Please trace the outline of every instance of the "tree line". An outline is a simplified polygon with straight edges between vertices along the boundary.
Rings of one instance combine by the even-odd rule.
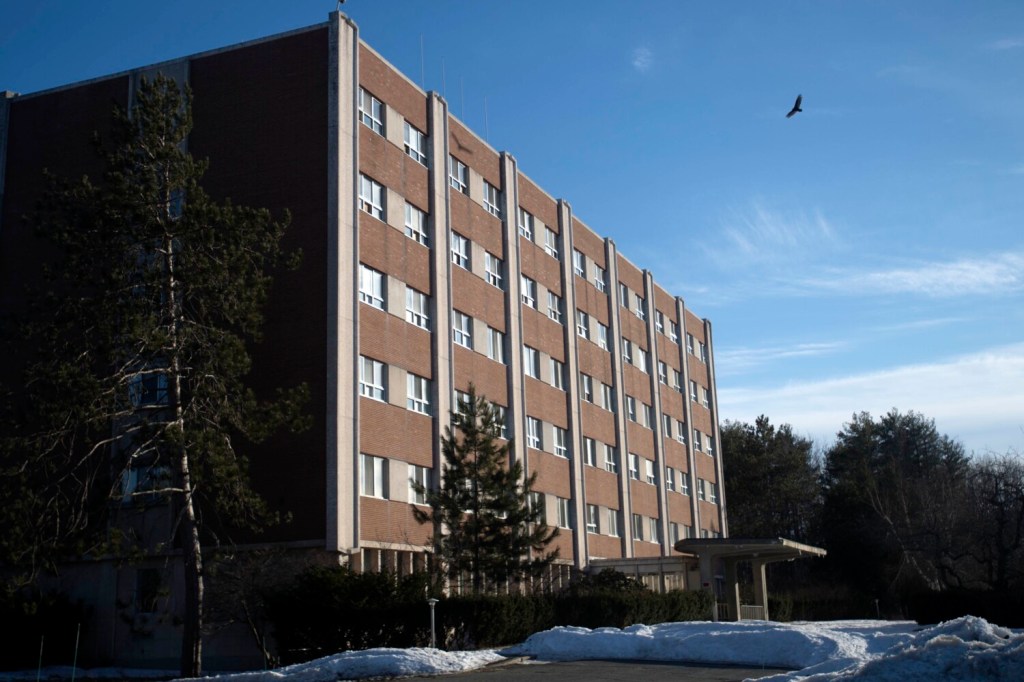
[[[727,487],[729,528],[733,537],[786,537],[826,548],[828,555],[822,560],[775,567],[773,587],[798,598],[826,600],[857,611],[851,604],[870,605],[874,613],[839,613],[845,616],[886,614],[905,617],[916,600],[929,596],[985,592],[1012,595],[1024,592],[1024,461],[1015,453],[968,456],[961,444],[936,430],[934,421],[918,413],[893,411],[876,418],[865,412],[853,415],[830,446],[818,451],[810,440],[796,435],[790,425],[775,426],[763,415],[753,423],[727,422],[722,426],[722,456]]]

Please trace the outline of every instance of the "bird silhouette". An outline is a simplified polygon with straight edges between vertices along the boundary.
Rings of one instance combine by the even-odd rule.
[[[792,108],[786,115],[787,119],[793,117],[796,113],[804,111],[801,108],[802,99],[802,95],[798,95]]]

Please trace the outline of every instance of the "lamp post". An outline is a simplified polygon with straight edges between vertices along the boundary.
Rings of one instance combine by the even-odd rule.
[[[427,602],[430,608],[431,637],[431,648],[436,648],[435,621],[435,606],[438,602],[438,599],[434,598],[429,598]]]

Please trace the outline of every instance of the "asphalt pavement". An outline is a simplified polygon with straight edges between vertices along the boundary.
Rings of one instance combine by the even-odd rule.
[[[787,672],[787,669],[668,662],[591,660],[564,662],[540,662],[524,660],[519,662],[508,662],[468,672],[444,676],[453,678],[459,682],[592,682],[660,682],[664,681],[683,682],[737,682]]]

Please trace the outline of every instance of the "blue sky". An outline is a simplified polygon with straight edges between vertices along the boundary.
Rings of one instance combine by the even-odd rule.
[[[358,23],[362,38],[422,87],[444,93],[452,111],[498,149],[512,152],[523,171],[553,195],[568,200],[578,216],[713,324],[722,419],[751,421],[761,413],[826,447],[854,412],[919,411],[973,452],[1024,450],[1024,2],[799,2],[565,1],[350,0],[341,8]],[[322,22],[336,3],[188,0],[169,3],[0,0],[0,89],[30,92]],[[798,92],[804,96],[804,113],[784,118]]]

